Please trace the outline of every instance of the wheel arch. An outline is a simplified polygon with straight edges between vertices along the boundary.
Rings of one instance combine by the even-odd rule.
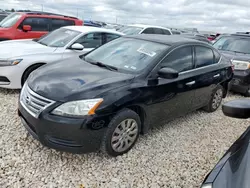
[[[139,131],[143,134],[147,133],[149,129],[149,125],[147,117],[147,114],[145,109],[142,105],[138,104],[132,104],[128,105],[124,105],[120,107],[119,107],[118,111],[119,111],[125,108],[129,109],[135,112],[139,115],[141,122],[141,131]]]
[[[25,84],[24,83],[24,77],[25,73],[31,69],[31,68],[36,67],[36,69],[43,65],[44,65],[48,64],[44,62],[36,62],[38,63],[34,63],[25,68],[24,72],[23,73],[21,79],[21,85]]]

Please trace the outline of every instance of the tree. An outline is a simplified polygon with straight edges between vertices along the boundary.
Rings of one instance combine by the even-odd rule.
[[[15,8],[14,10],[12,7],[11,12],[15,12]]]

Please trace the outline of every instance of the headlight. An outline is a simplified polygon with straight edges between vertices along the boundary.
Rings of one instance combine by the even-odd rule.
[[[200,188],[212,188],[212,184],[205,184]]]
[[[22,60],[23,59],[16,59],[14,60],[0,60],[0,66],[10,66],[19,64]]]
[[[87,115],[91,115],[95,114],[95,111],[103,101],[102,97],[97,99],[93,99],[76,101],[68,102],[61,105],[52,111],[52,115],[53,114],[61,116],[74,117],[79,117]]]
[[[234,69],[237,70],[245,70],[250,69],[250,63],[246,61],[234,60],[232,60],[232,64],[234,65]]]

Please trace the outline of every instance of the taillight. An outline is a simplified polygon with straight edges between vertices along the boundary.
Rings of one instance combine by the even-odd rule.
[[[231,65],[232,71],[234,71],[234,65],[233,64]]]

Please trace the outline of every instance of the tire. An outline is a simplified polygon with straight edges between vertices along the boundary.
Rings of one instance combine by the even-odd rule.
[[[25,71],[22,77],[21,84],[21,86],[23,86],[25,82],[28,78],[31,72],[32,72],[41,66],[45,64],[36,64],[34,65],[33,65],[27,69]]]
[[[208,105],[203,108],[206,112],[213,112],[217,110],[221,104],[223,96],[223,92],[224,88],[220,85],[218,85],[216,89],[214,91],[208,104]]]
[[[244,95],[246,97],[250,97],[250,88],[248,88]]]
[[[141,123],[139,115],[135,112],[129,109],[123,109],[123,110],[119,112],[112,118],[104,135],[102,143],[101,150],[111,156],[115,156],[122,155],[130,150],[135,144],[139,136],[141,128]]]

